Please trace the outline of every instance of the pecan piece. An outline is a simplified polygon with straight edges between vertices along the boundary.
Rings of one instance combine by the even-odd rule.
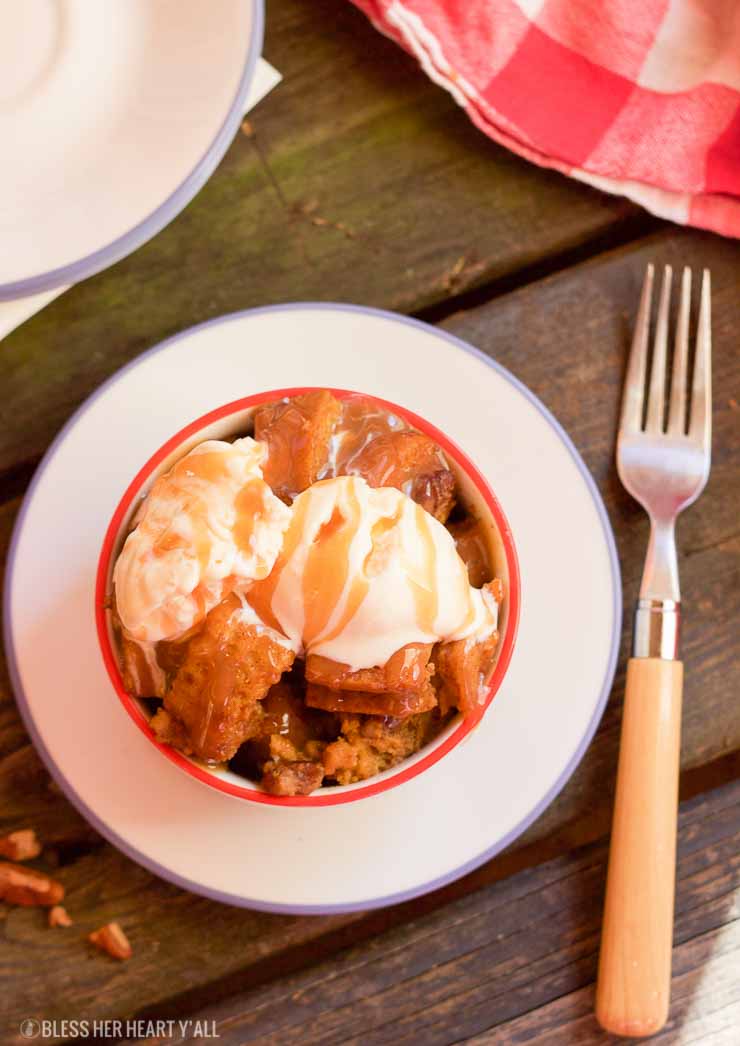
[[[49,910],[48,921],[49,927],[68,927],[73,925],[73,921],[63,906],[59,905],[55,905]]]
[[[41,853],[41,846],[33,829],[22,829],[10,833],[4,837],[0,837],[0,856],[7,858],[12,861],[22,861],[34,858]]]
[[[42,906],[51,907],[58,904],[64,896],[64,887],[60,883],[41,872],[8,862],[0,862],[0,899],[12,904],[27,906]]]
[[[132,956],[132,950],[130,944],[125,934],[117,922],[111,922],[88,935],[88,940],[100,950],[105,952],[117,960],[127,960]]]

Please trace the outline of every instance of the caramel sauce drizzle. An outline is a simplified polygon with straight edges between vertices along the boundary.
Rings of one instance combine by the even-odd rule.
[[[318,598],[311,594],[311,608],[306,615],[307,626],[305,638],[306,645],[322,633],[328,624],[346,587],[350,565],[350,547],[362,523],[361,507],[354,490],[349,490],[349,517],[343,517],[343,525],[329,541],[322,553],[319,538],[312,550],[315,558],[309,557],[313,576],[309,581],[308,568],[304,576],[304,600],[307,607],[306,595],[308,589],[318,588]],[[324,641],[332,640],[342,632],[357,612],[369,589],[369,581],[364,571],[353,578],[346,599],[343,613],[329,633],[323,637]],[[325,583],[327,574],[332,578],[331,587]]]
[[[339,441],[332,469],[325,474],[337,476],[344,474],[352,474],[355,460],[370,442],[379,437],[386,436],[407,427],[401,419],[388,412],[363,396],[352,395],[342,400],[342,413],[336,431]]]
[[[335,505],[330,519],[322,525],[308,550],[302,573],[302,594],[304,614],[303,641],[307,647],[326,629],[347,587],[350,569],[350,548],[362,522],[361,504],[354,491],[349,487],[345,505]],[[246,597],[263,622],[281,633],[282,629],[272,609],[272,601],[286,565],[295,553],[302,539],[310,498],[298,499],[293,518],[285,536],[282,550],[269,576],[251,587]],[[327,638],[333,638],[343,630],[359,608],[369,588],[369,580],[362,575],[352,579],[342,615]]]
[[[229,451],[191,454],[180,460],[163,476],[156,481],[150,495],[175,500],[181,497],[183,511],[189,516],[193,530],[193,541],[198,561],[202,572],[207,568],[210,558],[212,542],[205,519],[205,505],[204,498],[193,492],[189,481],[194,477],[210,484],[217,484],[229,478],[228,456]],[[154,544],[154,555],[161,555],[168,551],[188,547],[188,540],[167,528]]]
[[[218,484],[230,478],[229,450],[224,450],[191,454],[175,463],[169,471],[155,482],[151,493],[157,497],[182,500],[182,511],[189,517],[193,535],[189,539],[169,527],[158,537],[153,546],[153,556],[158,557],[175,550],[193,548],[202,574],[206,572],[210,562],[213,540],[206,521],[207,509],[205,496],[193,491],[191,480],[196,479],[209,484]],[[266,516],[263,481],[256,477],[245,482],[235,500],[235,521],[232,528],[234,543],[242,552],[252,552],[252,538],[258,525]],[[207,613],[210,593],[202,582],[190,594],[196,605],[196,622],[201,621]],[[234,588],[235,578],[230,576],[222,580],[219,599],[223,599]]]
[[[214,651],[210,660],[211,669],[207,674],[207,693],[205,709],[199,724],[198,747],[202,749],[206,746],[206,741],[214,713],[216,713],[215,724],[221,722],[225,715],[237,682],[238,664],[235,659],[223,645],[219,645],[218,649]]]
[[[304,613],[303,641],[307,647],[320,636],[327,626],[343,595],[349,578],[350,564],[350,548],[362,522],[362,507],[352,486],[348,484],[346,504],[342,506],[336,505],[328,522],[321,527],[309,550],[303,573],[302,589]],[[367,580],[361,575],[352,579],[345,608],[334,632],[341,632],[354,614],[370,588]]]
[[[389,549],[384,546],[385,540],[401,521],[406,505],[401,504],[393,515],[376,520],[371,533],[372,549],[367,555],[362,569],[351,578],[351,546],[362,524],[362,507],[353,486],[348,484],[342,504],[336,504],[329,519],[320,527],[308,549],[302,568],[302,595],[304,619],[302,640],[307,650],[318,640],[328,643],[342,633],[357,612],[368,592],[372,577],[383,570]],[[414,561],[408,556],[404,565],[414,600],[418,627],[432,636],[439,609],[439,595],[437,589],[437,553],[431,520],[420,506],[415,506],[414,522],[421,537],[421,556]],[[250,588],[246,598],[265,624],[281,632],[281,627],[273,611],[272,602],[284,570],[302,540],[309,498],[296,501],[294,517],[286,534],[282,551],[270,575]],[[331,623],[343,598],[344,604],[338,619]]]
[[[302,537],[310,502],[306,497],[295,506],[291,522],[285,534],[281,551],[269,575],[251,586],[246,595],[248,601],[265,625],[281,633],[283,629],[272,611],[272,600],[286,566],[297,549]]]
[[[232,531],[236,545],[242,552],[252,552],[252,540],[257,524],[263,520],[266,516],[263,492],[263,481],[256,478],[247,482],[238,494],[235,502],[236,518]]]
[[[414,562],[409,559],[405,561],[406,573],[415,602],[417,622],[420,629],[429,634],[434,634],[434,625],[438,613],[439,601],[436,580],[436,564],[437,554],[428,514],[419,506],[415,506],[415,521],[422,542],[421,562]]]
[[[228,461],[229,451],[210,451],[209,452],[191,453],[177,462],[164,478],[165,480],[183,478],[187,480],[192,477],[201,479],[210,483],[218,483],[229,476]]]

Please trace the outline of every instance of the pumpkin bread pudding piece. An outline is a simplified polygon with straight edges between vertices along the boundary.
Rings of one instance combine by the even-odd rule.
[[[275,640],[263,629],[244,622],[237,613],[241,605],[237,595],[231,595],[208,614],[202,630],[189,640],[184,658],[165,695],[164,708],[167,718],[158,713],[152,724],[162,741],[166,732],[173,738],[169,742],[182,748],[182,731],[187,736],[186,746],[191,753],[205,760],[223,762],[231,758],[242,743],[257,733],[264,713],[259,702],[295,660],[293,651]]]
[[[158,744],[168,745],[187,755],[193,755],[194,751],[188,731],[183,723],[168,712],[162,705],[156,710],[149,723]]]
[[[145,652],[146,645],[138,643],[126,635],[117,615],[114,611],[113,623],[118,637],[119,661],[125,689],[133,696],[147,698],[164,698],[167,679],[174,676],[182,664],[188,648],[188,640],[199,631],[200,626],[196,626],[183,636],[174,641],[159,641],[156,645],[156,653],[151,659]]]
[[[267,443],[268,451],[267,459],[263,466],[263,477],[279,498],[288,503],[318,479],[321,472],[328,464],[331,436],[341,412],[340,402],[328,390],[316,390],[285,401],[281,401],[259,408],[254,417],[254,439]]]
[[[325,775],[344,785],[364,780],[395,765],[415,752],[434,734],[433,712],[427,712],[401,719],[372,716],[346,715],[342,717],[340,738],[327,746],[323,754]]]
[[[476,588],[480,588],[491,581],[491,572],[488,548],[483,529],[481,523],[471,517],[467,517],[462,520],[448,523],[447,528],[454,539],[457,551],[467,568],[470,584]]]
[[[306,657],[305,674],[308,683],[315,683],[333,690],[362,691],[379,694],[418,693],[425,687],[434,670],[434,666],[429,663],[433,644],[411,643],[397,650],[384,665],[367,669],[352,670],[346,665],[319,655],[310,654]]]
[[[357,713],[387,717],[402,718],[430,710],[437,706],[437,696],[431,682],[428,678],[425,684],[417,693],[382,693],[363,691],[334,690],[318,684],[309,683],[306,690],[306,704],[310,707],[340,714],[345,713]]]
[[[258,768],[263,788],[271,794],[282,796],[308,794],[320,786],[324,775],[322,757],[327,741],[335,738],[338,731],[338,720],[333,715],[307,707],[295,682],[286,678],[274,685],[262,702],[263,716],[258,733],[244,746],[250,762]]]
[[[303,690],[287,677],[272,686],[261,703],[262,717],[258,730],[249,740],[247,747],[252,763],[265,764],[270,760],[282,760],[287,762],[320,760],[326,741],[335,739],[338,731],[338,719],[333,715],[307,706],[303,699]]]
[[[151,664],[142,645],[127,636],[120,619],[114,599],[111,614],[111,623],[117,642],[118,661],[125,690],[134,697],[164,697],[164,674]]]
[[[456,708],[465,715],[470,715],[480,708],[481,688],[488,674],[499,637],[498,631],[494,631],[484,640],[477,642],[467,639],[438,644],[434,652],[435,675],[434,680],[441,710],[444,715],[452,708]],[[503,588],[499,578],[483,586],[491,592],[500,605]]]
[[[350,472],[362,476],[371,487],[394,487],[407,493],[410,497],[441,522],[445,522],[455,502],[455,480],[451,471],[445,467],[439,448],[428,436],[413,430],[401,430],[373,437],[351,461]]]
[[[454,476],[448,469],[441,468],[433,472],[418,475],[412,484],[410,491],[410,497],[426,511],[442,523],[445,524],[456,502],[456,484]]]

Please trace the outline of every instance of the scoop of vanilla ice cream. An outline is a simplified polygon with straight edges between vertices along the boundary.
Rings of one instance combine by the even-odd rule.
[[[141,508],[136,528],[129,534],[116,563],[113,576],[117,609],[123,626],[132,638],[145,642],[173,639],[195,625],[230,591],[239,591],[269,574],[281,548],[292,510],[276,497],[261,476],[266,446],[248,437],[229,443],[212,439],[197,446],[154,483]]]
[[[393,488],[372,488],[360,477],[348,476],[317,482],[296,498],[282,551],[270,577],[246,594],[264,619],[272,619],[297,648],[347,664],[354,670],[385,664],[392,654],[407,643],[470,638],[483,639],[497,627],[497,604],[487,592],[470,587],[466,568],[447,529],[402,492]]]

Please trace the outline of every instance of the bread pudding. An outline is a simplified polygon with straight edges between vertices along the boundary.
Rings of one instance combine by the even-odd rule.
[[[457,713],[473,717],[480,708],[497,650],[499,613],[506,596],[503,580],[495,577],[485,525],[466,508],[453,470],[436,442],[369,397],[315,390],[257,407],[248,429],[232,440],[204,440],[156,480],[135,513],[114,566],[111,613],[122,678],[128,694],[145,702],[155,739],[209,765],[224,765],[276,796],[308,795],[316,789],[360,782],[398,764],[432,741]]]

